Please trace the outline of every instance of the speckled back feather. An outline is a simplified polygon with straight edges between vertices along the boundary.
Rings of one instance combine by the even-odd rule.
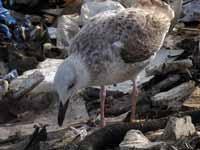
[[[153,7],[146,9],[145,5],[149,6],[151,4],[144,4],[145,7],[131,8],[117,12],[115,11],[105,12],[100,14],[95,17],[86,25],[82,29],[77,35],[72,42],[70,49],[70,54],[80,54],[82,57],[91,74],[96,77],[102,73],[103,74],[109,73],[111,66],[117,67],[116,63],[117,64],[125,63],[119,67],[128,67],[130,66],[125,64],[133,64],[144,61],[150,58],[155,52],[159,50],[161,46],[165,36],[169,28],[171,19],[173,19],[173,12],[171,8],[165,3],[161,8],[160,3],[157,3],[158,0],[151,0]],[[114,48],[113,45],[116,42],[121,42],[124,46],[118,49]],[[146,1],[148,0],[141,0]]]

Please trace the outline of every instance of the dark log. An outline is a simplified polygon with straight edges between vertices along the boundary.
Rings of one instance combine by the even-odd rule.
[[[173,88],[168,91],[159,93],[151,97],[152,103],[155,106],[163,106],[174,107],[178,107],[178,105],[176,104],[180,104],[179,108],[182,104],[192,93],[195,89],[195,82],[191,81],[188,82],[185,82],[180,85],[177,86]]]
[[[156,66],[152,68],[148,68],[146,69],[146,73],[148,76],[157,75],[166,74],[170,72],[185,72],[187,69],[192,67],[193,65],[191,60],[190,59],[186,59],[184,60],[179,60],[171,62],[167,62],[162,64],[158,66]]]
[[[165,79],[153,86],[150,93],[153,95],[157,94],[157,93],[162,91],[168,88],[173,85],[178,81],[180,80],[181,76],[179,75],[171,75],[169,76]]]
[[[88,87],[90,88],[86,88],[82,93],[81,96],[83,96],[83,98],[87,101],[92,101],[98,99],[99,99],[100,88]],[[106,92],[106,96],[109,97],[109,96],[116,97],[120,97],[126,94],[122,93],[124,92],[119,91],[115,91],[107,90]]]

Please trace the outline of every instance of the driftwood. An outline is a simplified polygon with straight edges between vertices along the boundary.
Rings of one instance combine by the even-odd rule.
[[[60,128],[53,126],[46,126],[48,127],[30,124],[31,127],[32,125],[32,128],[30,128],[30,133],[25,135],[15,134],[17,135],[12,136],[7,139],[1,139],[0,142],[0,150],[63,150],[65,146],[72,142],[75,143],[79,142],[79,135],[75,133],[70,128],[72,125],[76,128],[82,126],[84,122],[83,121],[79,123],[69,124],[61,128]],[[19,126],[19,128],[27,128],[26,124],[25,126]]]
[[[82,95],[83,97],[86,101],[93,101],[97,99],[99,99],[100,88],[90,87],[89,87],[85,89],[84,92],[81,93],[81,97]],[[114,97],[120,97],[124,95],[124,93],[119,91],[115,91],[107,90],[106,93],[107,97],[111,96]]]
[[[154,95],[160,92],[161,91],[162,91],[168,88],[174,84],[181,79],[181,76],[176,74],[174,75],[168,76],[168,77],[155,85],[151,88],[151,94]]]
[[[177,85],[179,86],[173,88],[168,91],[159,93],[153,96],[151,99],[154,106],[159,106],[178,107],[178,106],[174,104],[182,103],[186,98],[188,98],[195,89],[195,82],[191,81],[183,83],[181,85]]]
[[[27,93],[31,91],[34,88],[40,83],[44,80],[44,77],[41,72],[37,71],[34,72],[34,73],[30,75],[26,78],[18,78],[12,81],[10,85],[9,84],[9,89],[10,89],[8,94],[10,98],[15,99],[21,98],[23,96]]]
[[[193,65],[191,60],[190,59],[187,59],[183,60],[179,60],[171,62],[167,62],[162,64],[158,66],[156,66],[152,68],[147,68],[146,71],[147,76],[158,75],[162,74],[166,74],[170,72],[185,72],[186,70],[187,69],[192,67]]]
[[[140,130],[144,133],[149,131],[153,131],[165,128],[166,124],[168,120],[168,116],[163,118],[137,122],[133,124],[124,122],[112,124],[98,130],[87,136],[84,140],[79,143],[79,137],[76,133],[75,135],[70,128],[71,125],[77,128],[83,125],[82,123],[68,125],[62,128],[55,128],[47,127],[47,135],[44,127],[40,129],[36,126],[35,131],[28,135],[22,135],[18,134],[9,138],[4,140],[0,140],[0,150],[23,150],[28,147],[28,150],[66,150],[101,150],[109,146],[117,146],[122,140],[127,131],[131,129],[135,129]],[[190,115],[194,124],[200,122],[200,118],[199,117],[200,113],[199,109],[194,111],[191,111],[179,113],[171,116],[177,116],[181,117],[183,116]]]
[[[166,124],[168,120],[168,116],[164,118],[158,119],[140,122],[137,122],[133,124],[129,123],[119,123],[111,125],[101,129],[86,137],[84,141],[80,142],[78,149],[79,150],[101,150],[109,146],[117,146],[123,139],[123,138],[128,130],[132,129],[136,129],[141,131],[144,133],[148,132],[149,131],[154,131],[156,130],[165,128]],[[187,111],[189,112],[184,112],[173,116],[183,116],[190,115],[194,124],[200,122],[200,117],[199,119],[200,112],[198,111]]]

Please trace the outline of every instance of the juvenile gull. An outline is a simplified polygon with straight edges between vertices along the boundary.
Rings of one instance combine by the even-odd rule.
[[[128,80],[132,80],[134,84],[133,84],[131,116],[131,121],[134,121],[135,117],[136,98],[137,92],[135,84],[135,80],[140,71],[147,65],[162,45],[165,36],[169,29],[171,20],[174,18],[174,13],[169,5],[159,0],[138,0],[133,7],[128,9],[117,11],[119,12],[113,11],[102,13],[93,18],[89,23],[85,25],[75,37],[70,46],[69,57],[65,59],[63,63],[59,67],[55,76],[54,82],[56,91],[57,91],[60,99],[58,118],[58,123],[60,126],[63,124],[65,113],[69,103],[70,98],[80,89],[90,86],[101,86],[100,96],[101,102],[101,126],[105,126],[104,115],[104,109],[106,93],[105,85],[122,82]]]

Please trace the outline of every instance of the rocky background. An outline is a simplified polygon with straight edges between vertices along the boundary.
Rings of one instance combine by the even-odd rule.
[[[99,13],[111,10],[125,9],[133,4],[134,0],[67,0],[62,3],[56,3],[45,1],[39,4],[28,1],[16,1],[13,5],[6,3],[7,8],[12,9],[11,14],[17,21],[16,27],[8,26],[11,35],[9,39],[1,35],[0,42],[0,149],[5,150],[122,150],[195,150],[200,149],[200,117],[200,91],[199,87],[200,75],[200,0],[183,0],[169,1],[171,5],[174,9],[177,17],[173,20],[171,28],[165,40],[163,47],[154,60],[140,75],[137,81],[138,86],[140,90],[137,105],[137,120],[135,124],[128,123],[129,113],[131,105],[130,99],[131,83],[130,81],[107,87],[108,91],[106,103],[106,118],[108,126],[102,129],[99,128],[100,117],[99,114],[100,108],[99,91],[99,87],[90,87],[79,92],[72,100],[62,128],[58,127],[57,122],[57,107],[58,97],[53,88],[53,79],[58,66],[68,54],[68,47],[72,39],[89,20],[94,16]]]

